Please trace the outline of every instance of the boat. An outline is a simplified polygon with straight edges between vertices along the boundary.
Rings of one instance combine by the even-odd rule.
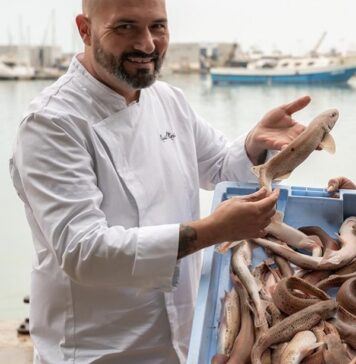
[[[210,73],[213,84],[284,84],[327,83],[336,83],[347,82],[356,72],[356,63],[344,62],[343,57],[335,57],[320,56],[316,57],[300,57],[278,58],[262,58],[252,62],[248,63],[246,67],[225,67],[211,68]]]
[[[35,75],[35,69],[26,63],[19,61],[14,58],[2,58],[0,61],[0,80],[14,80],[33,79]]]

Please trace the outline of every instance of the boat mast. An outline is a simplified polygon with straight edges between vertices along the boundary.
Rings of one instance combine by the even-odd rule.
[[[318,51],[325,38],[328,32],[324,31],[313,48],[311,49],[310,54],[313,57],[317,57],[318,55]]]

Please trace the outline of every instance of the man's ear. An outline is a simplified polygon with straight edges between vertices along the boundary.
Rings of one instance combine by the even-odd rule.
[[[82,14],[81,14],[76,17],[76,22],[78,30],[83,41],[86,46],[91,46],[91,26],[90,21],[87,17]]]

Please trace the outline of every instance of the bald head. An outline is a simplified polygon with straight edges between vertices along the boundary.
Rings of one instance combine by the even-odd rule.
[[[82,10],[83,14],[87,17],[93,17],[93,15],[103,8],[109,8],[111,9],[116,6],[124,4],[129,7],[135,6],[142,3],[138,0],[125,1],[109,0],[82,0]],[[164,8],[165,6],[165,0],[156,0],[156,2],[161,3],[163,3]]]
[[[92,15],[94,12],[96,7],[100,1],[101,0],[82,0],[82,10],[84,15],[88,17],[92,16]]]

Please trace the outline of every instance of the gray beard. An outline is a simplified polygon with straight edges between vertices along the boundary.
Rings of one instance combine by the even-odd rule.
[[[118,80],[124,82],[134,89],[139,89],[146,88],[152,85],[156,80],[158,76],[163,62],[164,56],[159,57],[157,54],[153,61],[154,63],[154,72],[150,74],[150,70],[144,69],[140,69],[134,74],[129,74],[126,70],[124,66],[125,54],[119,58],[105,52],[100,46],[97,41],[94,41],[94,55],[95,59],[106,71],[114,76]]]

